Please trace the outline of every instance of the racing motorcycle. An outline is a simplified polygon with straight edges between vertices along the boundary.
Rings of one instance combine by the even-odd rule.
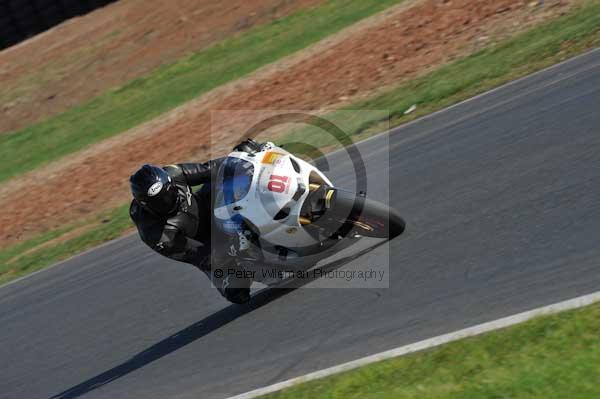
[[[230,153],[222,163],[217,174],[215,196],[213,210],[216,223],[227,235],[245,231],[243,236],[251,250],[239,255],[238,267],[246,270],[264,267],[273,267],[288,270],[307,270],[320,260],[351,245],[353,240],[369,237],[391,239],[402,234],[405,228],[405,221],[396,211],[381,203],[368,199],[364,193],[354,193],[337,187],[314,165],[271,143],[258,144],[254,142],[258,147],[256,151],[235,151]],[[281,276],[274,277],[272,273],[251,273],[255,280],[271,286],[281,282]],[[234,246],[228,256],[237,255]]]

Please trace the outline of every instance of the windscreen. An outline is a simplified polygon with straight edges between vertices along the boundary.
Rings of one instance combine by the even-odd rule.
[[[216,194],[215,207],[220,207],[234,203],[244,198],[248,193],[251,186],[252,180],[254,173],[254,167],[252,163],[239,158],[231,157],[227,157],[220,167],[216,183]]]

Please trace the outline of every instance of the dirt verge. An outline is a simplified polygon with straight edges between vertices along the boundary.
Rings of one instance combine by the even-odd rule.
[[[164,116],[122,136],[111,145],[102,147],[63,168],[57,168],[41,183],[31,180],[27,192],[35,191],[38,201],[27,202],[24,190],[4,191],[0,203],[4,210],[0,218],[0,236],[6,244],[34,233],[123,202],[128,196],[127,177],[136,167],[145,162],[166,163],[193,158],[200,159],[207,158],[210,126],[210,110],[243,109],[316,109],[338,105],[424,73],[442,64],[470,53],[486,44],[522,30],[549,17],[566,11],[573,1],[545,1],[543,5],[515,0],[456,0],[450,1],[422,0],[386,13],[385,18],[373,19],[376,23],[346,32],[345,37],[319,52],[309,49],[313,56],[305,59],[296,57],[296,63],[284,62],[272,73],[252,77],[236,84],[238,89],[234,94],[223,92],[216,96],[211,93]],[[216,133],[221,146],[216,151],[223,151],[238,139],[226,130]]]
[[[0,132],[14,131],[83,103],[112,87],[117,87],[158,67],[227,37],[262,23],[274,20],[298,10],[318,4],[324,0],[233,0],[222,2],[207,0],[121,0],[84,16],[69,20],[51,30],[13,47],[0,52]]]

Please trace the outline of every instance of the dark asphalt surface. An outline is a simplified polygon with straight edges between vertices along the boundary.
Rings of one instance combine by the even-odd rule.
[[[222,398],[411,342],[599,290],[600,279],[600,50],[392,132],[389,138],[389,182],[381,178],[387,170],[387,135],[373,139],[359,146],[368,166],[370,194],[383,199],[388,183],[392,204],[408,219],[407,234],[341,267],[346,269],[391,255],[390,289],[298,289],[282,295],[269,291],[259,293],[252,306],[228,306],[210,286],[203,275],[190,267],[165,260],[143,247],[135,236],[127,237],[19,282],[0,288],[0,396],[4,398]],[[331,179],[341,187],[350,183],[348,164],[338,152],[332,161]]]

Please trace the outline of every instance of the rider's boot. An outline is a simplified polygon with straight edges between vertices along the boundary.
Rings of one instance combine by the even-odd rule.
[[[214,269],[211,274],[211,280],[220,293],[224,297],[232,303],[241,304],[248,302],[251,298],[250,293],[250,287],[253,280],[247,277],[242,274],[232,273],[230,269]]]

